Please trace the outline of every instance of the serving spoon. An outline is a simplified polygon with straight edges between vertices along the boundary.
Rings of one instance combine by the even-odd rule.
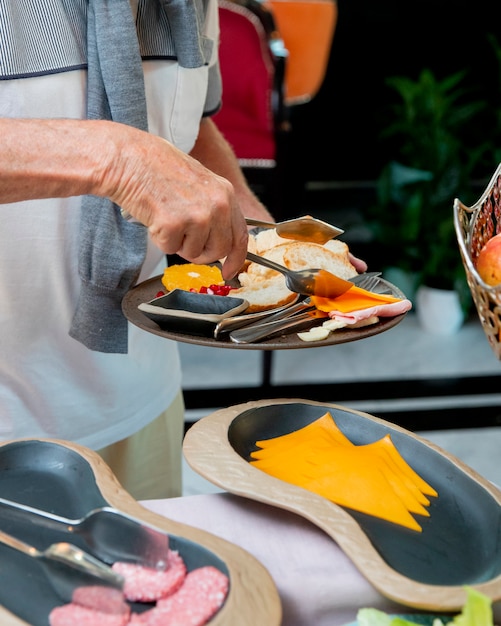
[[[95,586],[108,587],[119,591],[123,591],[124,578],[99,560],[68,542],[56,543],[41,551],[9,534],[0,529],[0,543],[1,543],[38,561],[56,592],[64,601],[71,602],[74,590],[87,586]],[[92,608],[101,609],[102,596],[95,594],[89,596],[88,601],[96,604]]]
[[[345,232],[341,229],[316,218],[308,217],[302,217],[275,223],[258,220],[251,218],[245,218],[247,225],[269,229],[274,228],[279,236],[288,239],[323,244]]]
[[[90,552],[105,563],[113,564],[116,560],[135,563],[153,568],[164,568],[168,557],[169,539],[167,534],[112,507],[103,507],[92,510],[80,519],[70,519],[13,501],[0,498],[1,517],[28,523],[39,528],[64,532],[79,536],[85,543]]]
[[[291,270],[275,262],[247,251],[246,259],[259,264],[281,273],[285,276],[286,285],[289,290],[307,296],[317,296],[329,298],[334,298],[340,296],[351,288],[354,283],[340,278],[331,273],[326,270],[318,269]]]

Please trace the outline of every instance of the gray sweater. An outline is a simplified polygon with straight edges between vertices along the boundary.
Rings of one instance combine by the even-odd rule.
[[[143,226],[122,219],[119,208],[108,200],[93,196],[85,196],[82,203],[79,256],[79,272],[81,280],[81,292],[69,334],[92,350],[113,353],[126,353],[128,348],[128,323],[122,312],[121,303],[125,294],[136,282],[145,257],[147,244],[147,230]],[[147,130],[146,104],[141,59],[141,52],[129,0],[89,0],[87,37],[88,57],[88,118],[93,119],[109,119]],[[199,33],[205,17],[206,0],[177,0],[166,2],[158,0],[140,0],[139,10],[149,6],[150,27],[154,26],[163,36],[163,45],[174,50],[174,58],[184,67],[198,67],[209,62],[213,44]],[[145,36],[152,35],[147,20],[143,20]]]

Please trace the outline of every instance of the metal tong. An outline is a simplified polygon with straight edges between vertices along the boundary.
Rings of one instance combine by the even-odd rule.
[[[0,542],[34,559],[40,564],[56,593],[65,601],[72,601],[74,589],[90,586],[103,586],[122,591],[124,583],[124,578],[102,562],[73,545],[65,542],[52,544],[45,551],[40,551],[28,544],[0,530]],[[100,608],[98,596],[95,598],[96,608]],[[91,595],[88,601],[94,601]]]
[[[294,330],[299,331],[307,328],[319,320],[310,313],[314,308],[313,306],[303,312],[296,315],[292,315],[286,318],[240,328],[230,332],[230,340],[234,343],[240,344],[244,343],[247,344],[270,338],[278,334],[282,334],[286,331]]]
[[[313,295],[322,297],[335,298],[349,290],[354,285],[349,281],[347,281],[321,268],[316,268],[297,270],[292,270],[269,259],[247,251],[246,259],[264,266],[281,273],[284,275],[287,288],[291,291],[303,295],[309,296]]]
[[[167,534],[130,516],[111,507],[105,507],[94,509],[81,519],[70,519],[2,498],[0,498],[0,511],[3,518],[25,521],[45,529],[65,532],[78,536],[84,541],[90,552],[103,562],[112,564],[117,561],[132,562],[155,568],[164,568],[167,562],[169,545],[169,539]]]
[[[297,303],[286,307],[255,320],[251,320],[245,325],[241,322],[234,326],[228,326],[222,330],[230,330],[230,340],[235,343],[251,343],[272,337],[285,331],[298,331],[311,325],[316,319],[310,314],[315,308],[310,298],[306,298]],[[368,291],[377,286],[381,272],[367,272],[350,278],[350,282]],[[240,320],[246,316],[239,316]],[[232,318],[227,318],[230,323]]]
[[[248,324],[243,327],[239,327],[231,329],[230,336],[231,341],[235,343],[249,343],[267,337],[276,330],[287,329],[291,323],[293,325],[300,320],[313,319],[307,313],[316,309],[309,297],[305,299],[289,306],[284,310],[272,313],[260,320]]]
[[[273,319],[283,319],[292,315],[297,312],[302,310],[306,307],[312,307],[311,300],[307,299],[299,301],[295,300],[293,303],[289,303],[271,310],[260,311],[255,313],[245,314],[225,318],[216,325],[213,335],[215,339],[219,339],[223,333],[226,333],[239,328],[261,322],[269,321]]]
[[[277,234],[281,237],[298,241],[310,241],[316,243],[323,244],[332,239],[344,233],[342,229],[315,218],[306,216],[276,223],[268,222],[251,218],[245,218],[247,225],[252,226],[269,229],[275,229]]]

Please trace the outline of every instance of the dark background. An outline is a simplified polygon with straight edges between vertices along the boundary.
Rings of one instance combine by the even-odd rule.
[[[374,181],[378,177],[381,167],[391,156],[391,151],[380,135],[381,129],[391,113],[390,104],[396,94],[385,85],[385,78],[398,75],[416,78],[424,67],[430,68],[438,79],[460,70],[468,69],[467,82],[477,97],[492,101],[501,81],[500,73],[491,44],[487,41],[487,34],[493,34],[501,44],[501,2],[483,0],[470,2],[445,0],[423,0],[412,3],[395,0],[338,0],[339,14],[326,76],[320,91],[311,102],[296,107],[291,111],[292,133],[288,139],[287,176],[289,187],[288,207],[292,212],[304,202],[303,181]],[[478,121],[478,134],[488,133],[492,122],[488,115]],[[492,163],[492,172],[497,164]]]

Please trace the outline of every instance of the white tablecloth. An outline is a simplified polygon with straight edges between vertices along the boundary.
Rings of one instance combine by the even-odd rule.
[[[283,626],[341,626],[354,621],[359,607],[376,607],[391,613],[412,613],[409,609],[391,602],[374,589],[359,572],[331,538],[304,518],[280,509],[225,493],[141,502],[145,507],[170,519],[203,529],[244,548],[259,560],[267,568],[274,580],[281,598],[283,610]]]

